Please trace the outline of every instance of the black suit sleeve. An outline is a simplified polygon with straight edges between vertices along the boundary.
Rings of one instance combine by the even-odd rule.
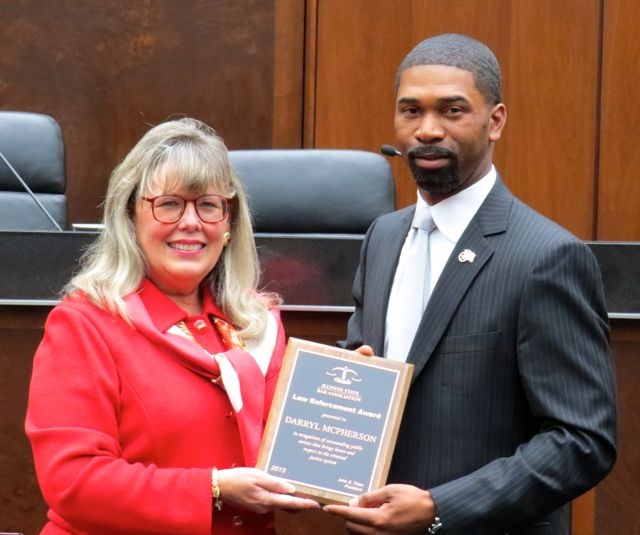
[[[467,528],[474,528],[478,534],[484,528],[522,524],[548,513],[594,486],[611,469],[616,457],[615,436],[616,417],[614,380],[608,342],[608,328],[600,272],[595,259],[587,247],[577,240],[567,240],[552,245],[538,257],[526,280],[520,301],[516,351],[519,375],[531,412],[539,425],[537,433],[527,442],[520,445],[510,457],[496,459],[470,474],[430,489],[447,531],[465,533]]]
[[[364,238],[360,253],[360,257],[359,264],[354,279],[352,290],[352,295],[354,300],[355,310],[348,322],[348,339],[337,343],[339,346],[348,349],[355,349],[364,344],[371,343],[363,340],[363,307],[365,287],[366,260],[368,247],[372,232],[377,222],[374,221]]]

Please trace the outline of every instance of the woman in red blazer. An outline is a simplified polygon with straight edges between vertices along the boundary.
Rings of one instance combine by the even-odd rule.
[[[256,534],[272,532],[272,510],[318,507],[315,502],[291,496],[295,487],[253,468],[284,350],[285,338],[277,307],[278,296],[255,290],[260,273],[244,191],[229,163],[226,146],[213,130],[194,119],[181,119],[152,127],[114,172],[109,183],[104,212],[104,231],[84,257],[82,268],[65,290],[66,298],[51,312],[34,363],[26,425],[33,448],[38,479],[49,508],[49,522],[41,533],[121,533]]]

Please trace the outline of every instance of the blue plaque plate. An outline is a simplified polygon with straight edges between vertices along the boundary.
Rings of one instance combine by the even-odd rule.
[[[324,503],[344,503],[356,496],[384,485],[386,478],[414,365],[390,361],[376,357],[366,357],[355,352],[291,338],[288,345],[259,457],[258,467],[270,474],[284,478],[296,485],[298,495],[312,497]]]

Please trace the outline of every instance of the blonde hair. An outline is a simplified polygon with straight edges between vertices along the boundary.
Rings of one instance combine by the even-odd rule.
[[[229,218],[232,238],[206,280],[217,303],[229,318],[240,330],[238,334],[245,339],[255,338],[261,335],[266,327],[268,308],[281,301],[276,294],[264,294],[256,291],[260,273],[250,216],[243,187],[230,164],[225,144],[212,128],[195,119],[185,118],[163,123],[148,131],[113,172],[109,182],[104,207],[104,230],[82,258],[80,271],[64,289],[65,296],[81,292],[98,307],[119,315],[129,323],[124,296],[138,289],[147,271],[145,258],[137,242],[134,221],[134,203],[150,191],[160,174],[175,182],[170,187],[177,185],[195,193],[202,193],[211,186],[221,195],[232,199]]]

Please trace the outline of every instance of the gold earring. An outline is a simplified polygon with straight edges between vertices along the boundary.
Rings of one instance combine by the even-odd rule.
[[[231,233],[228,231],[223,234],[223,245],[224,247],[228,246],[231,240]]]

